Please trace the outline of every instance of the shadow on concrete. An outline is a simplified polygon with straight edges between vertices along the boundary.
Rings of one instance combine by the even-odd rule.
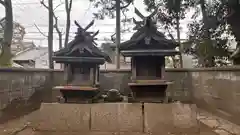
[[[34,111],[39,109],[43,100],[44,95],[44,91],[40,89],[36,89],[36,90],[32,96],[27,100],[25,100],[21,98],[13,100],[7,107],[2,110],[1,111],[0,124],[2,124],[10,120],[16,119],[22,117],[20,116],[26,115]]]

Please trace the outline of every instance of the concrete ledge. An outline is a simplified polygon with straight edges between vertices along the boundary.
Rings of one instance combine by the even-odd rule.
[[[145,132],[152,133],[162,133],[166,134],[171,133],[191,133],[189,134],[199,133],[199,125],[197,121],[196,108],[196,106],[187,104],[186,105],[178,103],[170,104],[160,104],[144,103]]]
[[[0,68],[0,72],[10,72],[8,71],[15,72],[57,72],[59,71],[64,72],[61,70],[53,70],[49,69],[37,68],[17,68],[11,67],[13,68]]]
[[[142,122],[143,118],[142,117],[142,108],[141,104],[135,103],[136,104],[126,103],[110,103],[108,104],[96,104],[92,106],[91,113],[91,130],[94,131],[106,131],[110,132],[117,131],[125,131],[138,132],[142,132],[143,125]]]
[[[36,130],[47,131],[71,131],[76,132],[89,131],[89,127],[90,123],[89,124],[90,116],[90,111],[91,105],[83,104],[67,104],[49,103],[45,103],[41,105],[41,106],[38,117],[34,119],[33,124]]]
[[[53,103],[51,104],[43,103],[37,115],[35,114],[37,117],[32,120],[32,124],[36,131],[40,133],[46,133],[51,135],[67,133],[69,134],[76,135],[73,133],[86,133],[86,135],[145,135],[150,134],[155,135],[173,133],[171,134],[176,134],[183,133],[187,135],[198,135],[204,133],[204,135],[213,135],[212,131],[200,129],[202,125],[199,125],[197,118],[197,110],[195,105],[177,103],[171,104],[163,104],[145,103],[144,106],[140,103],[111,103],[89,104],[63,104]]]

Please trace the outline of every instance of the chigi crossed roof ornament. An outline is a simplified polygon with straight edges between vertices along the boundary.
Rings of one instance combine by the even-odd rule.
[[[156,14],[158,10],[159,9],[155,9],[153,13],[152,12],[149,16],[145,17],[142,13],[141,14],[137,8],[135,8],[135,13],[143,20],[141,21],[136,21],[134,17],[133,20],[133,21],[136,25],[133,29],[133,30],[144,31],[149,34],[153,31],[156,31],[157,29],[156,24],[156,20],[154,23],[153,18]],[[145,37],[145,42],[146,44],[150,44],[151,37],[149,36],[151,35]],[[137,37],[135,36],[139,36],[139,35],[135,33],[135,35],[131,38]],[[165,35],[160,35],[163,36]],[[140,32],[139,33],[140,35]]]
[[[78,28],[76,33],[74,34],[76,34],[75,38],[78,38],[83,40],[87,42],[91,42],[95,45],[97,45],[97,43],[93,40],[97,40],[97,38],[95,38],[99,33],[99,29],[98,31],[94,33],[95,32],[88,32],[87,30],[91,27],[93,26],[94,22],[94,20],[93,20],[84,28],[82,28],[76,20],[74,22],[75,24]]]
[[[120,48],[120,50],[123,50],[132,48],[134,45],[136,48],[136,45],[141,44],[142,44],[142,41],[144,41],[144,44],[147,45],[151,45],[153,48],[158,49],[175,49],[178,44],[175,42],[166,38],[164,34],[158,31],[156,24],[156,21],[153,21],[153,17],[155,16],[158,11],[158,9],[155,9],[150,15],[146,17],[140,13],[138,9],[136,7],[135,9],[135,13],[143,20],[141,21],[136,21],[133,17],[133,22],[134,22],[136,26],[132,29],[136,30],[136,31],[128,41],[121,43]]]
[[[99,30],[96,32],[91,32],[87,31],[92,25],[93,27],[94,21],[93,19],[85,28],[81,27],[77,21],[74,21],[75,25],[78,27],[75,38],[70,42],[68,44],[66,47],[54,53],[55,56],[70,56],[74,53],[72,52],[79,52],[80,57],[82,53],[83,56],[85,50],[91,54],[91,56],[96,57],[103,57],[109,62],[111,62],[111,60],[109,56],[96,47],[97,43],[94,41],[98,38],[95,37],[99,34]]]
[[[152,13],[148,16],[146,17],[140,13],[138,9],[136,8],[134,9],[136,14],[143,20],[141,21],[136,21],[134,17],[133,20],[133,22],[137,25],[132,29],[137,30],[139,29],[148,23],[149,25],[150,22],[154,24],[155,26],[156,22],[153,22],[152,19],[156,14],[158,10],[159,9],[155,9],[153,13]]]

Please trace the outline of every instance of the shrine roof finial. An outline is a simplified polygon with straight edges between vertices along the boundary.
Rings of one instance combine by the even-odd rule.
[[[153,21],[154,14],[155,16],[156,14],[158,10],[159,9],[155,9],[153,13],[152,12],[149,16],[145,17],[136,7],[135,9],[135,13],[143,20],[141,21],[136,21],[134,17],[133,20],[133,21],[136,25],[134,28],[134,30],[137,30],[145,26],[150,27],[152,26],[155,27],[156,22]]]
[[[136,21],[133,17],[133,21],[136,25],[134,29],[137,30],[128,41],[121,43],[120,48],[120,50],[142,49],[153,49],[168,50],[175,49],[177,45],[178,44],[174,41],[167,39],[163,33],[158,31],[158,29],[154,20],[153,22],[153,18],[157,13],[158,9],[154,9],[156,10],[148,16],[146,18],[143,14],[142,15],[136,7],[135,9],[135,13],[143,20],[141,21]]]
[[[87,30],[91,27],[93,26],[94,22],[94,20],[91,21],[85,28],[81,27],[79,23],[75,20],[74,22],[75,24],[78,28],[76,33],[74,34],[76,34],[75,39],[78,39],[82,41],[92,42],[96,45],[95,41],[93,41],[97,39],[98,38],[94,38],[99,34],[99,29],[98,31],[94,33],[95,32],[88,32]]]
[[[94,37],[96,37],[99,33],[99,29],[97,32],[88,32],[87,30],[94,25],[94,20],[92,20],[84,29],[76,20],[74,22],[77,27],[78,27],[77,30],[75,38],[71,41],[70,41],[66,47],[54,53],[54,56],[58,57],[63,56],[67,58],[65,59],[72,57],[97,57],[104,58],[106,61],[111,62],[111,61],[110,57],[106,54],[102,52],[97,48],[97,44],[94,40],[98,39]]]

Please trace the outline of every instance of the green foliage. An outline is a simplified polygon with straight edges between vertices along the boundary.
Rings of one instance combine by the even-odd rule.
[[[0,22],[0,67],[11,67],[12,65],[12,60],[11,60],[13,56],[13,54],[11,52],[11,47],[5,47],[5,49],[3,45],[4,40],[4,36],[5,22],[6,21],[5,18],[2,18]],[[20,24],[16,22],[13,22],[13,36],[12,43],[18,43],[22,41],[25,35],[25,28]]]
[[[227,43],[229,36],[231,32],[229,28],[230,28],[226,22],[225,18],[224,20],[225,11],[222,7],[222,3],[219,1],[213,1],[215,2],[205,4],[206,8],[207,20],[203,21],[203,20],[193,22],[188,24],[189,31],[188,34],[188,40],[184,45],[185,49],[184,47],[185,52],[194,56],[200,61],[208,61],[213,58],[214,63],[215,64],[210,66],[216,66],[220,64],[218,63],[222,63],[219,65],[226,65],[230,54],[229,49],[229,47]],[[193,19],[196,19],[196,14],[199,14],[200,10],[196,10],[196,12],[193,17]],[[207,32],[210,37],[206,37],[205,32]],[[202,67],[203,66],[208,63],[202,63]],[[223,36],[223,34],[225,34],[228,36]],[[204,22],[208,24],[206,24],[202,23]],[[197,8],[199,7],[194,7]]]
[[[149,11],[151,11],[157,8],[159,9],[158,14],[158,21],[163,24],[165,28],[174,27],[176,27],[177,21],[177,19],[184,19],[186,14],[189,9],[195,5],[195,0],[144,0],[145,5],[147,6],[146,10]]]
[[[148,6],[147,10],[149,11],[157,7],[157,4],[159,6],[158,19],[163,25],[165,29],[169,30],[170,29],[176,29],[177,19],[184,19],[186,14],[191,8],[196,10],[192,17],[195,21],[188,24],[188,40],[183,43],[183,47],[185,53],[195,56],[195,58],[203,62],[199,62],[200,66],[216,66],[219,62],[222,65],[226,64],[226,60],[229,56],[229,48],[227,44],[228,37],[222,37],[223,33],[231,34],[231,31],[227,24],[225,17],[226,15],[226,9],[221,2],[217,0],[210,3],[205,3],[207,16],[207,20],[204,21],[208,23],[204,25],[203,20],[197,21],[197,17],[199,17],[202,13],[201,8],[200,10],[199,3],[195,0],[159,0],[158,3],[154,5],[155,0],[145,0],[145,4]],[[209,61],[214,60],[214,65],[209,65]],[[210,37],[205,37],[206,30]]]
[[[98,19],[105,19],[105,17],[114,18],[115,18],[115,12],[113,11],[116,11],[115,5],[116,1],[114,0],[90,0],[90,2],[92,2],[95,9],[97,9],[97,11],[98,12],[94,13],[94,17]],[[129,11],[127,7],[128,7],[133,0],[121,0],[121,7],[122,13],[124,13],[128,11]]]
[[[240,26],[236,25],[240,23],[240,15],[240,5],[239,0],[214,0],[210,1],[204,0],[205,10],[206,16],[205,20],[197,20],[197,18],[203,15],[199,1],[193,0],[144,0],[145,5],[147,11],[151,11],[158,8],[157,19],[161,24],[169,33],[171,35],[170,30],[176,30],[177,21],[186,18],[186,13],[191,9],[196,9],[192,17],[195,21],[188,24],[188,37],[187,41],[183,43],[184,51],[185,53],[190,54],[200,61],[200,66],[213,66],[224,65],[226,64],[230,54],[229,50],[229,46],[227,42],[230,35],[234,35],[236,39],[240,40]],[[109,8],[114,7],[115,0],[89,0],[94,1],[95,5],[99,12],[96,14],[96,18],[104,19],[104,16],[110,16],[110,18],[114,18],[115,12],[111,12],[114,10],[109,10]],[[130,1],[129,0],[122,0],[122,6]],[[129,11],[128,9],[124,7],[123,12]],[[213,61],[213,65],[207,63],[210,61]],[[210,35],[206,37],[206,32]],[[234,15],[231,19],[230,17]]]

